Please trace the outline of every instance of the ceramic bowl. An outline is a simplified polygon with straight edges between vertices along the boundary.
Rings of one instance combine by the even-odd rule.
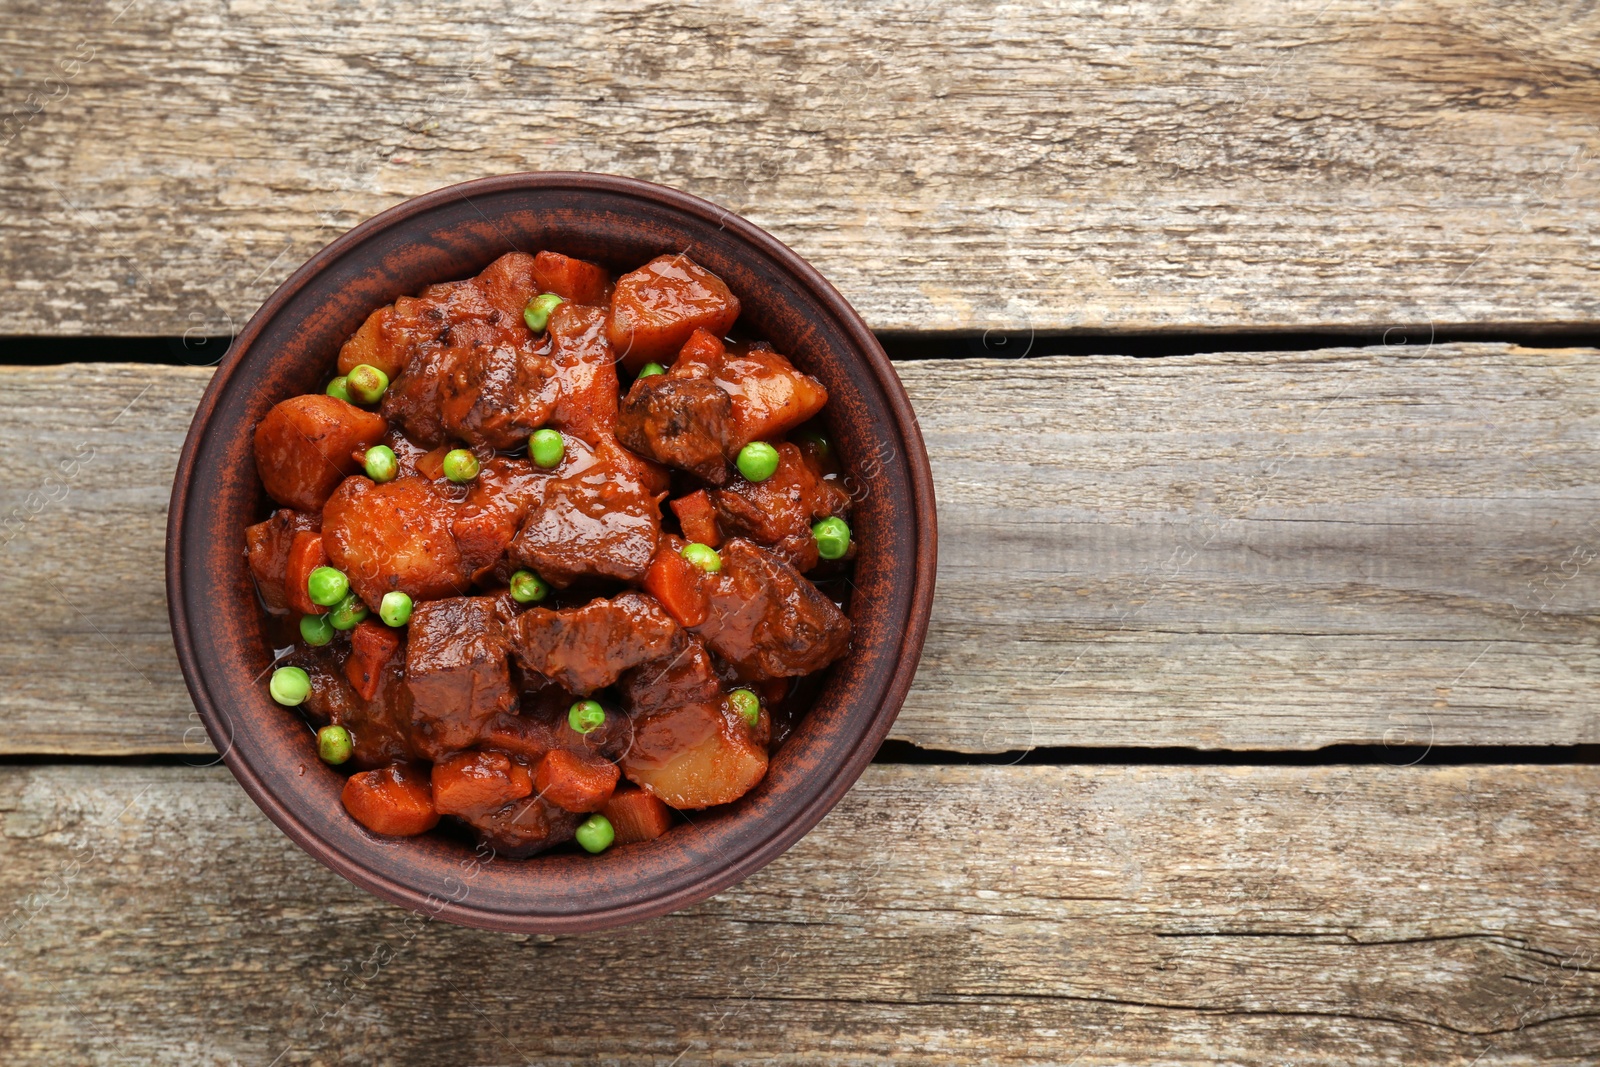
[[[169,514],[167,576],[172,632],[187,684],[216,748],[255,804],[308,853],[353,882],[398,904],[448,921],[514,932],[556,933],[600,929],[668,912],[712,895],[772,861],[815,825],[857,780],[888,732],[913,678],[926,631],[935,578],[935,506],[927,457],[909,401],[879,343],[843,297],[798,254],[739,216],[679,191],[623,177],[577,173],[527,173],[471,181],[408,200],[347,232],[295,271],[242,330],[203,396],[181,454]],[[243,531],[269,508],[252,458],[252,429],[272,405],[295,394],[318,390],[342,343],[373,309],[434,283],[470,277],[506,251],[552,249],[627,270],[663,253],[684,252],[724,279],[743,302],[740,330],[769,340],[830,390],[825,416],[857,497],[852,522],[858,546],[850,608],[855,633],[850,653],[831,668],[815,704],[775,755],[766,779],[740,802],[696,814],[656,840],[594,855],[560,852],[517,861],[490,858],[443,832],[403,840],[372,835],[346,814],[339,799],[345,776],[318,761],[311,732],[294,712],[272,703],[264,683],[273,655],[242,551]]]

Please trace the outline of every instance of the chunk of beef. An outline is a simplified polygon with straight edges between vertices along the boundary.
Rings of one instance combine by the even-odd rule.
[[[721,529],[759,542],[803,572],[817,566],[819,559],[811,527],[816,520],[847,513],[850,496],[836,483],[820,478],[795,444],[783,442],[776,445],[780,461],[774,475],[756,484],[736,475],[726,487],[708,493]]]
[[[633,668],[625,672],[618,681],[618,692],[624,705],[634,717],[681,705],[721,701],[725,690],[704,644],[692,635],[677,653]]]
[[[522,308],[533,294],[532,257],[514,253],[497,260],[475,279],[430,286],[416,298],[396,302],[388,327],[406,340],[404,369],[392,382],[383,402],[383,415],[402,426],[412,439],[429,446],[441,445],[451,434],[478,445],[513,440],[541,424],[543,417],[539,395],[529,396],[529,388],[539,386],[541,370],[549,370],[522,318]]]
[[[511,558],[517,565],[529,567],[551,584],[563,589],[578,578],[593,577],[630,581],[638,579],[647,568],[660,535],[660,504],[666,494],[666,473],[605,438],[596,448],[568,435],[564,460],[551,471],[539,471],[530,489],[527,517],[511,546]]]
[[[769,551],[743,538],[733,538],[721,549],[722,569],[711,584],[709,613],[704,623],[692,628],[716,654],[734,666],[743,678],[754,680],[805,675],[821,669],[848,652],[852,622],[792,566]]]
[[[564,303],[555,309],[548,320],[549,356],[556,385],[549,423],[551,427],[580,438],[592,446],[613,435],[617,423],[619,387],[614,356],[605,333],[606,316],[603,309],[576,303]]]
[[[534,608],[518,616],[511,626],[511,648],[524,669],[541,675],[573,694],[586,695],[613,683],[627,668],[675,654],[684,640],[683,631],[652,597],[629,591],[609,600],[599,598],[582,607],[557,610]]]
[[[314,725],[341,725],[350,733],[353,747],[350,765],[358,769],[372,769],[417,757],[411,734],[412,702],[403,678],[403,661],[398,657],[388,660],[379,674],[376,690],[370,699],[364,699],[351,683],[341,662],[343,641],[324,646],[298,648],[286,662],[307,670],[312,689],[301,708]]]
[[[462,570],[476,582],[489,575],[505,554],[525,519],[534,494],[534,484],[542,480],[526,459],[495,456],[483,463],[478,477],[473,480],[463,501],[451,511],[450,528],[460,554]]]
[[[416,604],[410,621],[405,676],[412,699],[414,736],[419,750],[431,758],[474,746],[492,719],[515,706],[515,694],[510,675],[505,638],[490,597],[455,597]]]
[[[605,307],[609,303],[612,285],[609,273],[599,265],[553,252],[541,251],[534,258],[533,272],[538,292],[553,293],[572,303]]]
[[[617,424],[618,439],[631,450],[651,460],[688,471],[710,485],[723,485],[729,476],[724,443],[728,437],[733,404],[729,395],[710,381],[675,378],[666,373],[636,379],[622,403]]]
[[[297,532],[316,532],[320,527],[320,515],[296,511],[292,509],[280,509],[265,521],[248,527],[245,532],[247,561],[263,602],[270,613],[280,615],[289,613],[285,592],[285,584],[290,548]]]
[[[549,421],[559,392],[556,364],[551,360],[549,340],[528,338],[524,329],[521,336],[506,336],[474,337],[467,343],[453,349],[441,360],[437,396],[440,425],[447,434],[469,443],[509,451],[524,445],[528,436]]]
[[[474,830],[480,842],[494,850],[495,854],[512,859],[523,859],[571,840],[578,825],[585,816],[566,811],[535,796],[530,796],[487,814],[458,816],[468,826]]]
[[[377,443],[388,429],[383,417],[322,393],[292,397],[274,406],[259,423],[254,434],[254,451],[257,468],[268,495],[281,505],[307,512],[319,511],[341,481],[359,468],[351,453]]]
[[[608,333],[612,348],[620,355],[628,371],[635,373],[649,361],[669,362],[695,330],[703,328],[720,337],[730,329],[740,313],[740,303],[721,279],[683,255],[662,255],[618,279],[612,298]]]
[[[353,589],[374,612],[386,592],[400,589],[418,602],[463,592],[470,580],[451,532],[452,506],[426,479],[412,475],[379,485],[364,477],[348,478],[330,498],[323,512],[323,540],[331,563],[346,574]]]

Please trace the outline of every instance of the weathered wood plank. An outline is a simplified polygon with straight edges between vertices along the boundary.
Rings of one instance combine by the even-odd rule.
[[[767,1062],[1041,1063],[1514,1064],[1591,1061],[1600,1051],[1600,914],[1594,905],[1597,768],[1565,766],[1461,768],[874,767],[819,828],[771,867],[704,905],[634,928],[569,938],[510,937],[427,922],[378,902],[313,863],[267,822],[221,769],[50,766],[0,769],[0,1039],[10,1062],[413,1063]]]
[[[78,5],[11,2],[0,35],[9,116],[0,132],[0,193],[8,207],[0,267],[13,284],[0,309],[0,333],[230,334],[301,260],[353,223],[410,195],[472,177],[531,168],[621,172],[686,188],[748,215],[813,260],[879,328],[1296,327],[1423,323],[1595,321],[1600,194],[1595,116],[1600,12],[1569,0],[1460,5],[1439,0],[1003,6],[902,0],[865,6],[762,1],[538,5],[373,1],[328,9],[305,1]]]
[[[1594,681],[1599,664],[1600,359],[1592,352],[1463,345],[1137,360],[1119,357],[901,363],[931,453],[941,514],[940,585],[922,669],[893,736],[931,747],[991,752],[1048,745],[1312,748],[1333,744],[1568,744],[1600,742]],[[0,468],[0,515],[6,539],[0,598],[28,609],[0,615],[0,675],[16,681],[0,693],[0,752],[205,752],[167,637],[161,560],[167,493],[176,452],[208,371],[96,364],[61,368],[0,368],[0,451],[38,458]],[[91,449],[70,477],[55,467]]]

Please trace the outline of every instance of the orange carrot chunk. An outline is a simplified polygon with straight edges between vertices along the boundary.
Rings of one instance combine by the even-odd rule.
[[[683,545],[675,538],[663,538],[642,580],[642,585],[680,625],[687,628],[699,625],[704,622],[709,612],[709,595],[704,583],[706,573],[682,557],[679,551]]]
[[[351,630],[351,652],[345,664],[345,675],[363,700],[372,700],[378,688],[383,669],[400,646],[401,640],[398,632],[373,619],[366,619]]]
[[[556,748],[545,755],[535,771],[534,784],[543,799],[566,810],[574,812],[597,812],[611,796],[621,775],[615,765],[598,756]]]
[[[354,774],[346,782],[341,797],[344,806],[350,815],[372,832],[389,836],[414,836],[430,830],[437,824],[439,817],[433,803],[427,770],[415,765],[399,763],[386,767]]]
[[[526,766],[499,752],[470,751],[455,754],[434,764],[432,778],[434,805],[441,814],[477,815],[490,813],[513,801],[526,797],[533,792],[533,779]]]
[[[666,832],[672,824],[671,811],[664,802],[644,790],[631,787],[617,790],[601,809],[601,813],[611,822],[615,835],[614,844],[619,845],[651,840]]]
[[[319,615],[328,613],[331,608],[313,603],[310,598],[307,584],[311,572],[318,567],[326,565],[328,561],[321,532],[303,531],[296,534],[290,548],[285,578],[285,600],[293,611],[307,615]]]
[[[669,502],[678,518],[687,540],[705,544],[713,548],[721,547],[723,538],[719,528],[715,509],[706,490],[701,489]]]

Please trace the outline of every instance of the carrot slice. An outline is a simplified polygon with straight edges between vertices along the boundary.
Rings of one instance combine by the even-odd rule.
[[[486,814],[533,793],[533,779],[527,768],[503,753],[478,751],[458,753],[436,763],[431,771],[434,805],[441,814],[467,815]]]
[[[303,531],[296,534],[290,548],[285,578],[285,599],[292,610],[305,615],[319,615],[328,613],[331,608],[314,604],[310,599],[308,587],[309,576],[314,569],[329,563],[321,533],[313,531]]]
[[[345,663],[345,675],[363,700],[372,700],[377,691],[383,669],[400,646],[401,640],[398,632],[371,618],[359,623],[351,633],[351,652]]]
[[[671,541],[664,538],[642,580],[643,586],[682,627],[692,627],[704,622],[709,612],[709,595],[703,584],[704,571],[684,559]]]
[[[341,799],[348,813],[372,832],[390,836],[415,836],[433,828],[440,818],[433,803],[428,771],[415,765],[401,763],[352,775],[343,788]]]
[[[600,757],[556,748],[545,755],[535,771],[534,784],[543,799],[571,812],[593,812],[599,810],[611,796],[621,774],[615,765]]]
[[[447,443],[431,451],[418,458],[415,463],[415,468],[418,474],[432,481],[438,481],[443,475],[444,458],[453,448]]]
[[[670,506],[678,518],[685,536],[689,541],[702,543],[714,548],[720,547],[723,540],[717,521],[716,512],[705,489],[701,489],[669,502]]]
[[[600,810],[612,825],[615,835],[615,844],[621,845],[654,839],[664,833],[672,824],[671,812],[667,805],[654,795],[637,788],[627,788],[616,791]]]

